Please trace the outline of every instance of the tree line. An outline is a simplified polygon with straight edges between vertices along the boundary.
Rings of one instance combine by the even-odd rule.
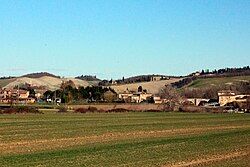
[[[110,100],[106,94],[110,93],[110,92],[115,95],[116,94],[114,90],[110,88],[106,88],[99,86],[94,86],[82,87],[76,88],[70,85],[65,86],[67,87],[63,87],[54,91],[49,90],[47,91],[43,94],[43,98],[44,100],[49,99],[55,100],[56,98],[60,98],[62,103],[70,103],[80,101],[93,102],[104,101],[102,102],[108,101]]]

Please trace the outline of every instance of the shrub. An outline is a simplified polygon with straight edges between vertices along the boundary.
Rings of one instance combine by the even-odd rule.
[[[67,108],[62,106],[62,107],[59,108],[58,112],[60,113],[64,113],[68,112],[68,109]]]
[[[146,110],[143,112],[163,112],[163,110],[153,109],[148,109],[150,110]]]
[[[111,109],[106,112],[117,112],[115,113],[120,112],[128,112],[129,110],[122,108],[113,108],[115,109]]]
[[[101,112],[104,110],[99,110],[95,107],[88,106],[90,107],[86,108],[78,108],[73,111],[76,113],[81,113],[94,112]]]
[[[220,113],[224,112],[222,107],[215,107],[217,108],[212,107],[208,107],[194,106],[181,106],[180,109],[181,112],[209,112],[216,113]]]
[[[3,114],[9,114],[24,113],[39,113],[41,114],[42,112],[38,110],[38,109],[34,107],[24,106],[20,106],[16,107],[13,107],[4,109],[0,112]]]
[[[89,106],[87,110],[89,111],[87,112],[94,112],[99,110],[95,107]]]
[[[78,108],[73,111],[76,113],[86,113],[88,110],[85,108]]]
[[[181,106],[180,109],[181,112],[205,112],[205,109],[199,106]]]

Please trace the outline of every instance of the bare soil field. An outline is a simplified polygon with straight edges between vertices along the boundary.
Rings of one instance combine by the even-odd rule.
[[[46,89],[53,90],[59,89],[63,81],[69,81],[69,80],[73,81],[77,88],[78,87],[82,86],[84,87],[97,84],[98,83],[92,82],[90,82],[78,79],[72,78],[57,78],[48,76],[44,76],[39,78],[34,78],[22,77],[10,79],[2,79],[0,82],[0,86],[4,87],[5,88],[12,88],[16,86],[17,85],[21,85],[27,83],[33,86],[41,87],[42,86],[46,88]]]
[[[116,92],[121,93],[127,90],[127,89],[131,91],[137,91],[139,86],[142,86],[144,90],[145,89],[150,93],[155,94],[159,93],[160,90],[166,85],[168,85],[174,82],[176,82],[180,80],[179,78],[172,78],[168,80],[153,81],[149,82],[145,82],[137,83],[127,84],[111,86]]]
[[[161,110],[165,107],[163,105],[157,104],[147,104],[149,103],[143,104],[129,104],[124,103],[120,104],[94,104],[78,105],[69,105],[70,108],[75,109],[80,108],[84,108],[86,109],[90,107],[94,107],[98,109],[99,110],[103,110],[107,111],[108,110],[120,108],[133,111],[137,111],[152,110]]]

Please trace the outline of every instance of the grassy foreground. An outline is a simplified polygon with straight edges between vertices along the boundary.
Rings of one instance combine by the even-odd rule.
[[[153,166],[171,166],[175,167],[188,166],[240,166],[244,167],[248,165],[250,158],[250,114],[212,114],[172,113],[99,113],[80,114],[68,113],[63,114],[47,112],[43,114],[0,115],[0,167],[15,166],[61,166]]]

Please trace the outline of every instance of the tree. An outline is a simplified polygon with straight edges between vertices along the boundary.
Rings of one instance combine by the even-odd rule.
[[[88,99],[89,97],[89,92],[83,87],[79,87],[78,91],[79,89],[79,95],[81,99]]]
[[[203,69],[202,68],[201,75],[203,75],[205,73]]]
[[[34,89],[30,89],[28,90],[29,92],[29,97],[35,98],[36,91],[35,93]]]
[[[75,88],[76,87],[73,81],[71,80],[64,82],[61,84],[61,89],[63,89],[64,91],[65,88],[71,86],[69,87]]]
[[[166,85],[165,88],[160,91],[160,97],[169,101],[178,102],[180,101],[181,97],[177,91],[170,85]]]
[[[47,91],[43,94],[45,100],[46,99],[54,97],[53,96],[53,92],[49,90]]]
[[[107,91],[103,94],[103,96],[104,100],[108,102],[114,102],[117,98],[116,92],[115,94],[113,91],[109,90]]]
[[[138,88],[138,92],[142,92],[143,91],[142,86],[139,86]]]
[[[166,85],[165,88],[160,91],[160,96],[162,99],[166,99],[167,101],[167,102],[164,107],[166,111],[167,110],[178,110],[177,107],[179,107],[180,104],[182,100],[182,98],[178,92],[170,85]]]

